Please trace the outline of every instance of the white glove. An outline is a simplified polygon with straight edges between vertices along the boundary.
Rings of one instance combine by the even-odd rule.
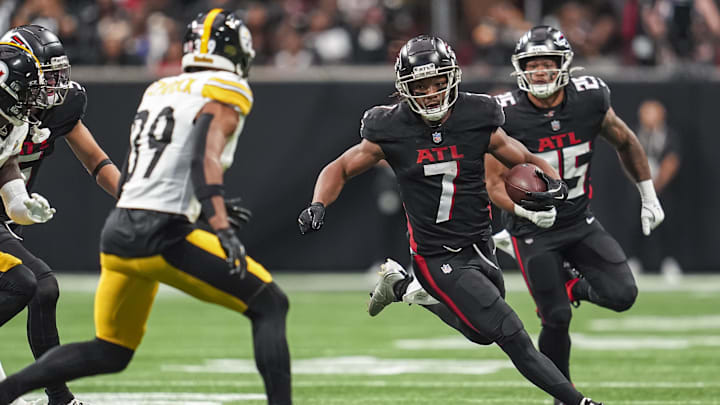
[[[641,212],[640,216],[641,220],[642,231],[645,236],[649,236],[652,230],[653,230],[663,222],[665,215],[659,200],[656,195],[652,180],[647,180],[636,183],[636,184],[641,196]]]
[[[51,207],[47,199],[37,193],[32,193],[30,197],[22,202],[29,213],[27,215],[34,223],[44,223],[53,218],[56,209]]]
[[[541,228],[550,228],[555,222],[557,214],[557,209],[553,206],[550,210],[534,211],[528,210],[522,207],[518,204],[514,204],[514,211],[515,215],[528,219],[536,225]]]
[[[0,189],[0,197],[2,197],[6,212],[10,218],[16,223],[22,225],[28,225],[36,223],[43,223],[49,221],[53,216],[56,210],[50,206],[47,200],[39,194],[34,193],[29,197],[23,179],[14,179],[4,184]]]
[[[511,236],[507,230],[503,228],[503,230],[492,235],[492,238],[496,247],[507,254],[514,258],[515,258],[515,254],[511,238]]]

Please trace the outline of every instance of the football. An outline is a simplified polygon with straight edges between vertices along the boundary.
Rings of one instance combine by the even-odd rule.
[[[537,166],[528,163],[524,163],[515,166],[509,171],[505,175],[504,179],[506,192],[512,201],[519,204],[521,200],[525,200],[529,199],[526,195],[527,192],[540,192],[547,191],[547,184],[536,174],[536,170],[540,170]]]

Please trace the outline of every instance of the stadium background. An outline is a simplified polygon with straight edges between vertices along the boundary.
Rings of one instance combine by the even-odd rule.
[[[661,196],[669,217],[659,231],[658,249],[675,258],[686,272],[715,271],[719,263],[714,252],[715,228],[720,223],[718,182],[720,170],[713,157],[720,141],[716,135],[715,98],[720,88],[715,63],[719,58],[720,16],[713,0],[603,1],[509,1],[311,0],[243,1],[31,0],[23,2],[5,1],[0,9],[0,26],[37,22],[59,31],[73,63],[73,78],[88,89],[89,103],[85,123],[117,164],[124,160],[130,123],[143,88],[157,76],[178,72],[183,25],[200,10],[217,6],[241,10],[253,33],[258,56],[250,78],[256,101],[240,142],[235,166],[227,173],[228,195],[241,195],[256,215],[242,235],[251,253],[273,270],[363,270],[387,256],[407,258],[403,215],[393,196],[392,178],[379,169],[351,181],[341,199],[329,210],[324,232],[302,238],[296,230],[296,215],[310,200],[314,179],[322,166],[358,140],[359,119],[366,108],[390,101],[393,85],[392,61],[400,45],[416,33],[432,32],[451,40],[464,70],[463,90],[494,92],[515,87],[509,76],[509,57],[516,39],[535,21],[557,25],[564,31],[576,51],[575,66],[586,66],[585,73],[601,76],[612,89],[614,109],[635,129],[638,104],[647,99],[657,99],[668,108],[668,125],[679,133],[682,161],[678,174]],[[56,269],[97,271],[97,239],[103,220],[113,201],[92,184],[66,146],[60,145],[36,184],[60,211],[51,223],[27,229],[28,245]],[[623,176],[615,155],[604,142],[600,142],[593,164],[594,209],[605,226],[613,233],[631,255],[640,239],[637,192]]]

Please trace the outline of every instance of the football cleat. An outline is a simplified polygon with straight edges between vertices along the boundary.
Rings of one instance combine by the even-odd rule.
[[[580,280],[579,278],[575,278],[570,280],[565,283],[565,287],[567,294],[569,300],[572,306],[576,308],[580,306],[580,301],[574,298],[572,291],[572,289],[576,283]]]
[[[579,405],[603,405],[602,403],[593,401],[592,399],[586,397],[582,399]]]
[[[388,258],[381,266],[380,277],[375,286],[373,292],[369,293],[371,297],[368,303],[368,312],[371,316],[375,316],[383,310],[388,305],[398,300],[393,290],[393,287],[395,283],[408,277],[408,274],[400,264],[393,260]]]

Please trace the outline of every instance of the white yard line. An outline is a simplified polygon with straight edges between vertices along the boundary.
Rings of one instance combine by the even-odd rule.
[[[302,291],[306,292],[321,291],[333,292],[344,291],[370,291],[377,279],[377,273],[323,273],[291,272],[277,272],[272,275],[285,291]],[[641,293],[675,291],[694,292],[700,294],[705,293],[720,292],[720,275],[709,274],[707,275],[685,275],[675,282],[669,282],[661,276],[647,275],[639,275],[638,284]],[[95,292],[99,275],[95,274],[63,273],[61,272],[57,274],[62,291]],[[527,288],[522,277],[518,272],[505,273],[506,290],[516,292],[526,292]],[[182,294],[171,288],[166,286],[161,286],[160,295],[175,293]]]

